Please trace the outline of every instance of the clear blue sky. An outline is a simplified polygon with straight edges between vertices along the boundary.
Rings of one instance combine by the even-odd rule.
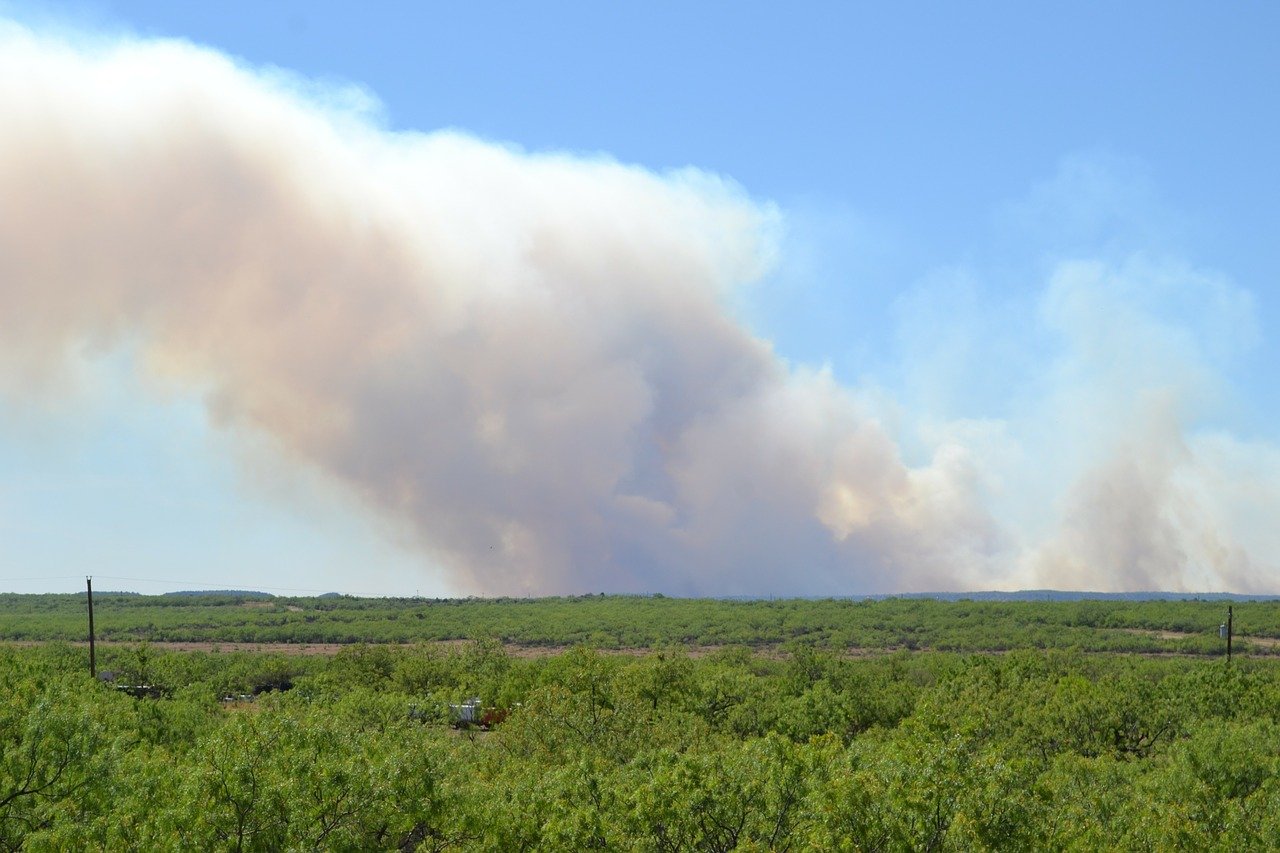
[[[1275,366],[1280,364],[1280,7],[1272,3],[686,3],[309,3],[263,2],[0,3],[0,13],[30,26],[181,39],[326,83],[356,85],[376,97],[389,130],[455,129],[529,149],[597,153],[660,172],[691,165],[731,178],[755,199],[777,203],[788,228],[776,269],[735,306],[741,317],[793,364],[828,365],[840,381],[882,400],[910,460],[921,428],[943,420],[1009,418],[1054,362],[1057,345],[1031,326],[1052,268],[1067,259],[1123,264],[1136,256],[1201,271],[1247,297],[1255,338],[1220,355],[1200,300],[1139,293],[1134,304],[1197,340],[1220,385],[1214,404],[1191,418],[1206,430],[1271,445],[1280,440]],[[450,591],[419,558],[305,472],[265,489],[247,481],[242,455],[206,424],[198,401],[175,399],[132,407],[146,393],[125,383],[98,399],[36,412],[28,404],[0,403],[0,589],[71,589],[92,564],[104,576],[174,579],[167,585],[105,580],[103,586],[157,591],[190,581],[411,594]]]

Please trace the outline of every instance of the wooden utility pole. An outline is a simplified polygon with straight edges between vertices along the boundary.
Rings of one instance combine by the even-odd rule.
[[[94,627],[93,602],[92,593],[91,576],[87,576],[86,581],[88,608],[88,627],[89,649],[90,676],[96,678],[95,636]]]
[[[1227,633],[1227,659],[1230,663],[1232,653],[1233,619],[1232,607],[1230,604],[1228,610]]]

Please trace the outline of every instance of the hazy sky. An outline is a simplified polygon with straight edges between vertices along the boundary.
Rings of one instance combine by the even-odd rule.
[[[433,595],[623,591],[724,594],[813,594],[1008,587],[1277,591],[1280,586],[1280,287],[1279,10],[1271,3],[848,3],[0,3],[0,183],[0,590],[75,590],[90,573],[98,586],[153,592],[197,586]]]

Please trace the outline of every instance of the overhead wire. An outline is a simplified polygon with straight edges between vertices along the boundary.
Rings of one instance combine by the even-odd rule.
[[[219,590],[228,589],[226,581],[214,582],[195,580],[169,578],[165,579],[132,577],[101,574],[91,574],[96,579],[155,584],[171,587],[187,587],[194,591]],[[234,591],[255,592],[259,591],[322,594],[334,593],[347,596],[376,598],[385,597],[414,597],[412,596],[391,596],[377,593],[315,588],[302,588],[254,584],[249,588]],[[0,583],[63,580],[77,580],[85,575],[72,575],[70,576],[12,577],[0,578]]]

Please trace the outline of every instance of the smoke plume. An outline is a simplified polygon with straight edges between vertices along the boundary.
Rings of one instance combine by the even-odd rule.
[[[964,455],[948,451],[923,470],[904,467],[886,433],[828,375],[792,371],[725,312],[725,295],[762,274],[770,262],[778,215],[720,178],[690,170],[660,176],[598,158],[529,154],[455,133],[396,134],[206,51],[175,43],[128,43],[79,49],[10,30],[0,53],[0,354],[9,382],[37,386],[74,352],[137,346],[148,371],[203,392],[214,423],[268,434],[282,454],[317,467],[355,491],[368,506],[410,524],[416,541],[466,589],[482,592],[540,592],[589,589],[743,592],[832,592],[944,583],[988,545],[989,524],[968,498]]]
[[[1047,288],[1046,311],[1083,362],[1060,362],[1061,382],[1003,421],[937,423],[919,465],[905,462],[894,435],[828,371],[789,366],[726,309],[734,293],[768,272],[779,247],[781,214],[724,179],[694,170],[657,174],[599,157],[528,153],[454,132],[391,133],[354,105],[276,74],[248,70],[211,51],[171,42],[67,43],[11,28],[0,32],[0,385],[16,396],[51,387],[66,364],[84,353],[130,352],[148,376],[205,398],[210,420],[222,429],[267,437],[278,454],[340,483],[372,510],[402,526],[459,591],[505,594],[596,590],[731,594],[837,594],[1036,583],[1104,588],[1261,585],[1267,574],[1249,559],[1266,541],[1241,536],[1240,458],[1252,452],[1227,436],[1187,436],[1181,412],[1194,353],[1174,384],[1131,371],[1136,390],[1088,372],[1113,361],[1072,314],[1093,278],[1067,265]],[[1126,424],[1068,449],[1073,393],[1117,387],[1128,414],[1094,412],[1098,423]],[[1024,519],[1027,496],[1043,496],[1050,518]],[[1058,460],[1032,483],[1026,455]]]

